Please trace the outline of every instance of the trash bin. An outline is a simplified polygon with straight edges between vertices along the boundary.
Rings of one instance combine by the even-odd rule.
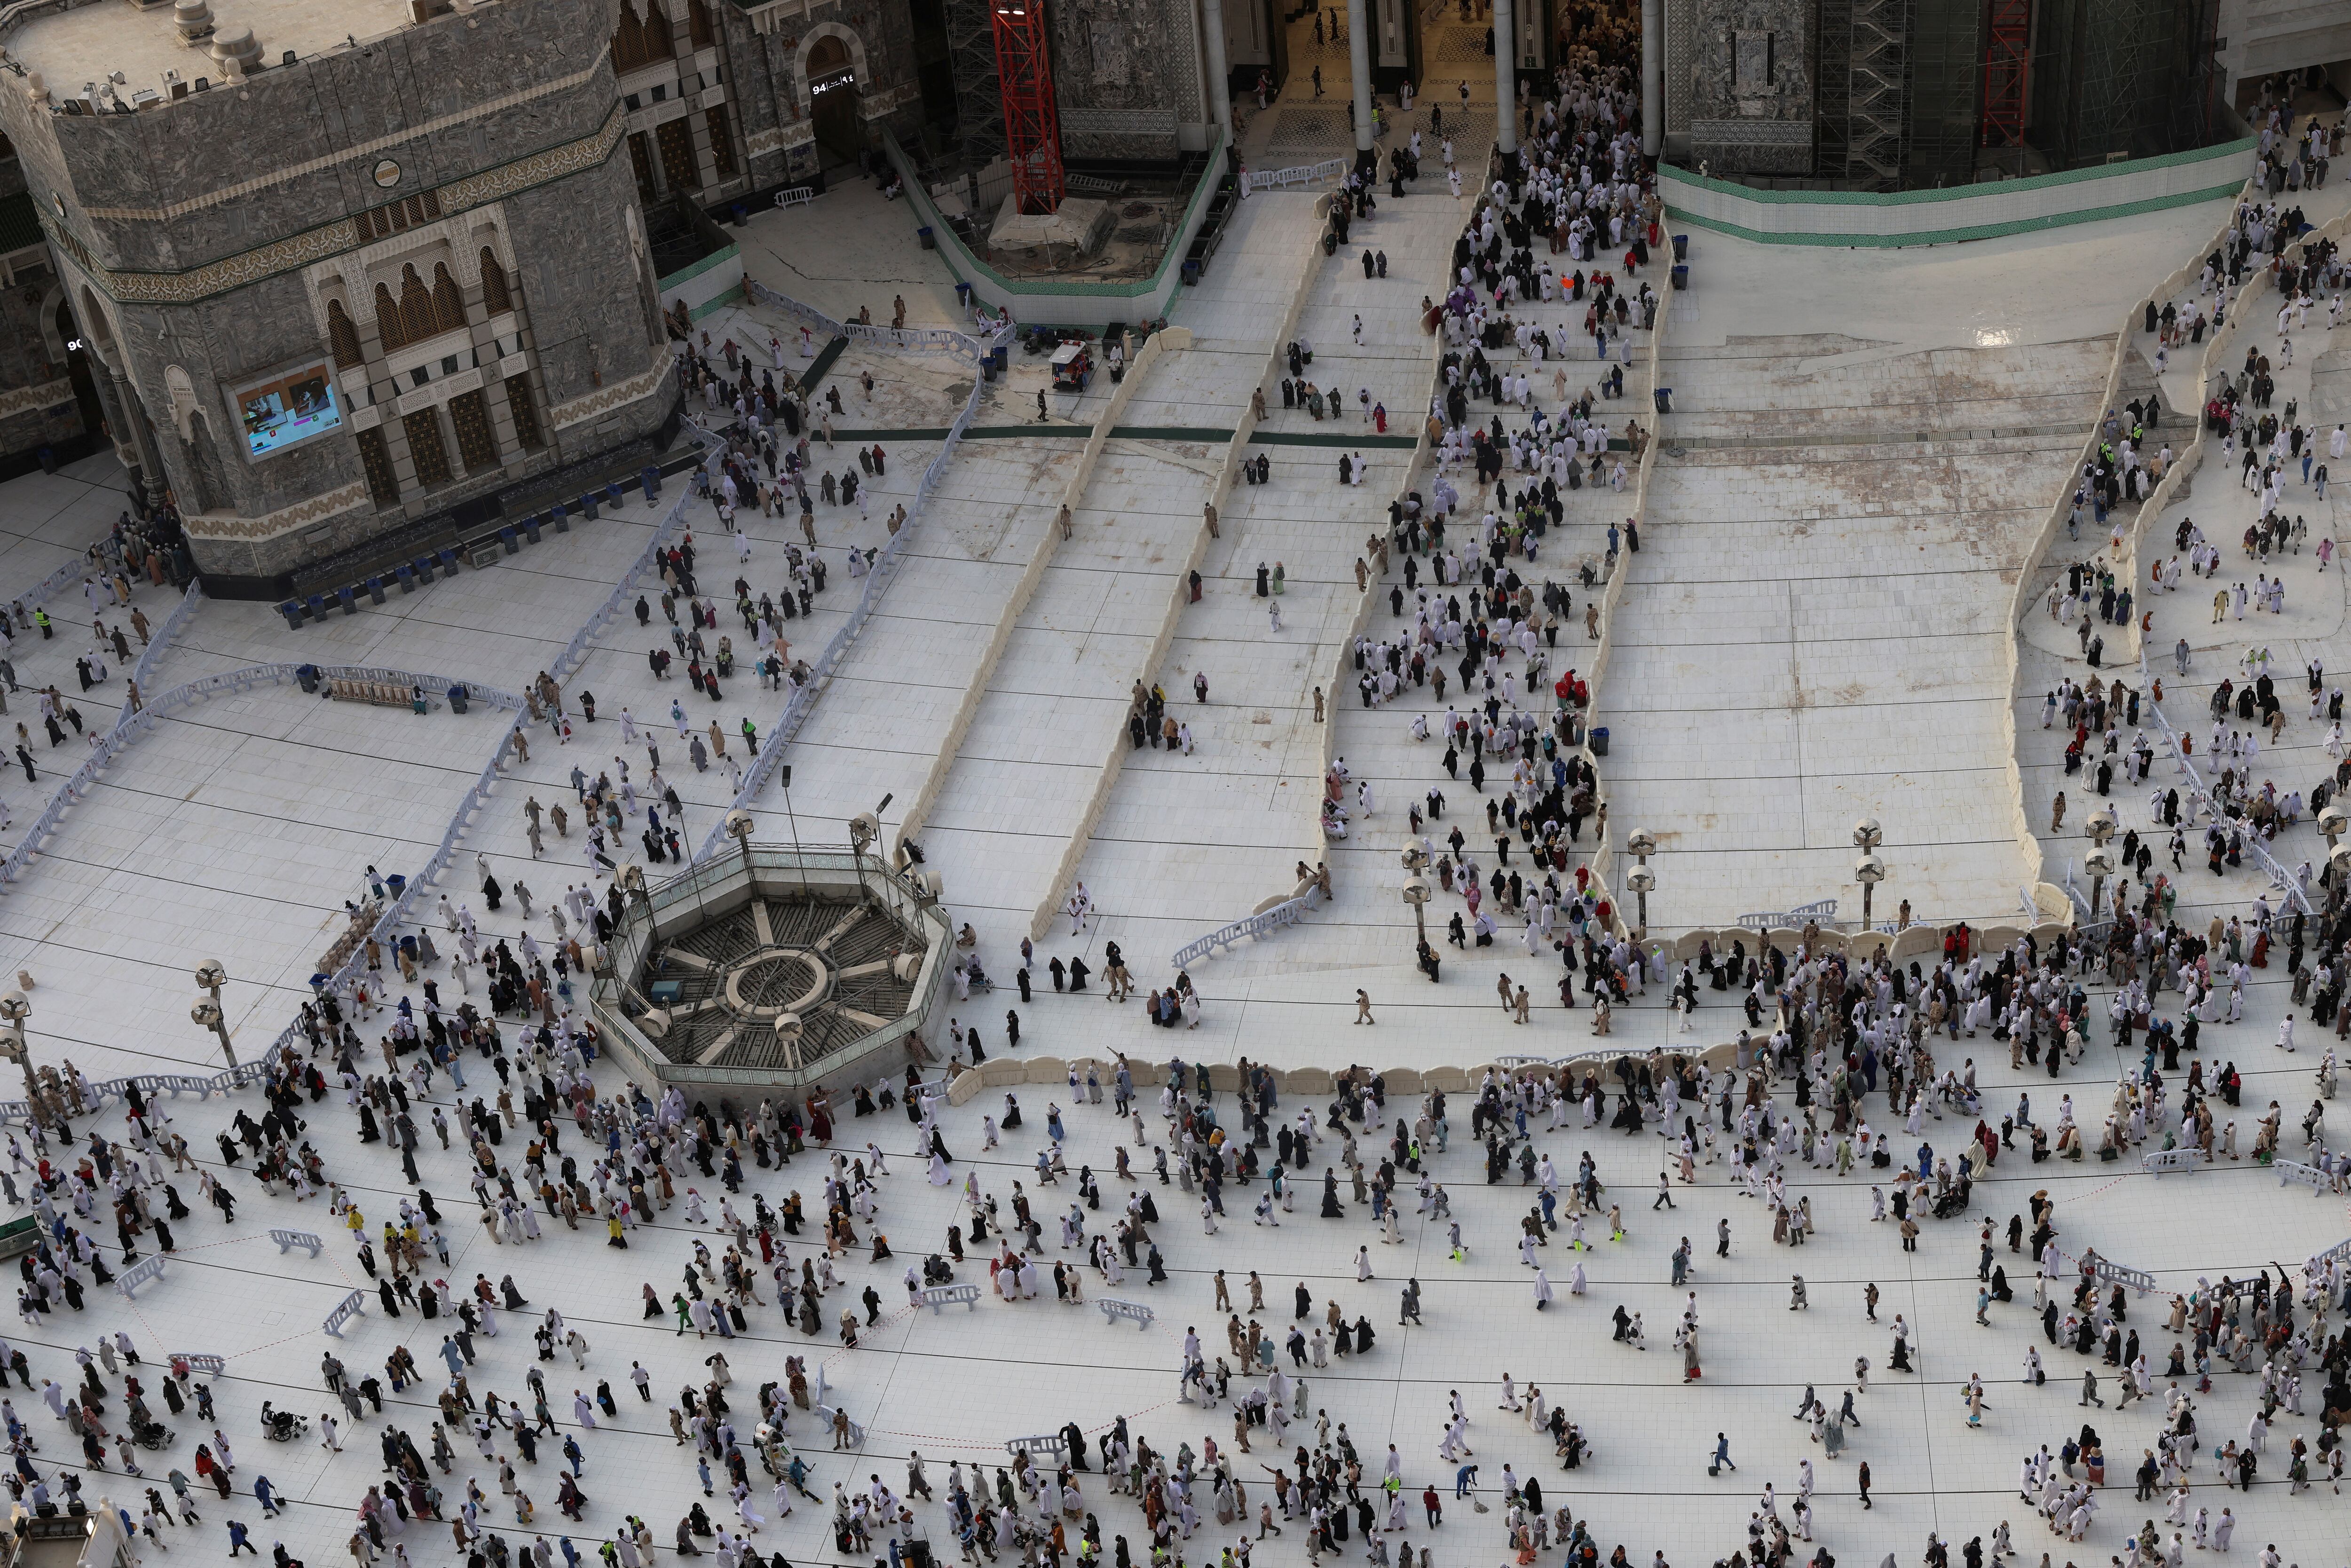
[[[522,526],[528,542],[535,544],[540,542],[541,535],[541,522],[538,514],[532,514],[524,519]]]
[[[1688,256],[1688,234],[1676,234],[1672,237],[1673,258],[1676,263],[1687,263]]]
[[[387,874],[384,879],[386,890],[392,900],[396,901],[403,895],[407,881],[403,875],[396,873]]]
[[[747,226],[748,209],[746,204],[737,202],[732,204],[733,224],[738,228]]]
[[[444,579],[453,579],[458,575],[459,562],[456,549],[453,546],[439,549],[438,558]]]
[[[994,348],[992,354],[995,370],[999,376],[1008,371],[1008,345],[999,344]]]
[[[550,509],[549,516],[555,533],[569,533],[569,508],[562,504],[559,503]]]
[[[1689,267],[1686,263],[1674,265],[1671,270],[1671,287],[1677,290],[1686,290],[1688,286]]]
[[[600,497],[592,491],[583,493],[580,499],[580,504],[587,520],[596,520],[600,517],[599,506]]]
[[[465,685],[453,684],[448,689],[447,695],[450,707],[453,714],[463,715],[467,712],[468,693]]]
[[[416,574],[413,565],[403,564],[394,568],[393,576],[401,592],[404,594],[412,593],[414,590]]]
[[[646,465],[641,469],[639,476],[646,500],[650,503],[659,497],[661,474],[657,465]]]
[[[308,596],[307,601],[307,612],[312,621],[322,621],[325,617],[326,612],[324,601],[321,595],[315,594]]]
[[[1590,732],[1590,741],[1591,748],[1594,756],[1605,757],[1609,752],[1610,729],[1606,727],[1593,727]]]
[[[1661,385],[1654,390],[1655,412],[1661,416],[1671,413],[1671,400],[1674,389]]]
[[[956,286],[959,310],[968,313],[972,302],[973,291],[971,284],[958,281]]]
[[[619,482],[607,482],[604,492],[604,503],[617,508],[624,505],[624,494]]]
[[[1182,281],[1185,286],[1196,286],[1199,281],[1202,270],[1200,262],[1187,258],[1181,266]]]
[[[305,694],[316,695],[319,687],[320,673],[318,665],[307,664],[298,667],[297,672],[298,681]]]
[[[386,601],[382,580],[380,575],[369,577],[364,583],[372,603],[380,605]]]
[[[920,247],[925,250],[935,250],[936,243],[934,228],[928,225],[918,226],[917,235]]]
[[[289,600],[277,606],[279,612],[286,619],[290,629],[298,629],[303,624],[304,612],[301,602],[297,600]]]
[[[519,552],[520,543],[517,530],[513,526],[509,525],[498,528],[496,536],[506,555],[513,555]]]
[[[982,380],[987,382],[993,382],[997,376],[995,362],[992,355],[983,354],[979,361]]]
[[[347,616],[355,615],[357,612],[357,603],[353,588],[348,585],[337,590],[337,597],[342,610]]]

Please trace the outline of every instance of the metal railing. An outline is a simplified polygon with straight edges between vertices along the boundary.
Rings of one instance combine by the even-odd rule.
[[[2150,698],[2144,706],[2152,714],[2178,766],[2185,776],[2189,790],[2216,822],[2224,816],[2188,754],[2181,748],[2177,733],[2162,710],[2160,704]],[[2246,849],[2270,875],[2271,886],[2283,894],[2287,901],[2314,920],[2318,915],[2296,878],[2270,854],[2257,833],[2247,831]],[[2146,650],[2143,641],[2137,662],[2143,690],[2150,689]],[[2081,902],[2071,887],[2072,876],[2069,864],[2067,891]]]
[[[1011,323],[1004,323],[980,339],[951,328],[893,328],[838,320],[816,308],[776,291],[758,280],[747,277],[745,285],[747,296],[757,303],[799,320],[827,335],[899,350],[944,351],[976,366],[982,356],[1012,330]]]
[[[1739,927],[1760,932],[1774,929],[1799,929],[1810,921],[1830,925],[1835,922],[1838,900],[1828,898],[1782,911],[1751,913],[1740,916],[1736,923]]]
[[[812,202],[817,193],[811,186],[799,186],[778,191],[774,197],[774,206],[778,210]]]
[[[1242,193],[1295,184],[1319,183],[1323,181],[1343,176],[1351,163],[1347,158],[1332,158],[1310,165],[1297,166],[1269,172],[1245,172],[1241,177]]]
[[[1264,911],[1228,924],[1181,948],[1174,955],[1173,967],[1179,970],[1218,949],[1228,950],[1239,941],[1301,922],[1306,912],[1321,902],[1320,889],[1314,889],[1301,896],[1285,901]]]
[[[796,682],[737,792],[730,809],[748,809],[773,779],[784,753],[878,606],[950,461],[978,413],[985,380],[976,378],[964,405],[921,479],[904,524],[892,535],[867,573],[856,604],[813,662],[807,681]],[[941,347],[977,365],[984,345],[965,334],[935,329],[897,331],[867,328],[843,328],[818,311],[754,282],[748,285],[757,299],[806,319],[850,331],[878,335],[896,347]],[[697,863],[716,853],[725,839],[724,813],[694,853]]]
[[[109,1101],[127,1102],[133,1088],[143,1101],[158,1093],[177,1096],[190,1092],[207,1098],[212,1092],[231,1091],[266,1077],[277,1048],[274,1044],[270,1053],[260,1060],[242,1063],[214,1074],[154,1073],[81,1084],[78,1091],[85,1114]],[[29,1124],[34,1119],[34,1107],[29,1100],[0,1101],[0,1123],[15,1122]]]
[[[200,580],[190,583],[182,599],[141,653],[132,670],[130,679],[144,692],[166,652],[183,632],[204,601]]]

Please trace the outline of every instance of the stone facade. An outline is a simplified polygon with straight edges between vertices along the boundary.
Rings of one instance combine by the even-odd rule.
[[[1687,157],[1704,160],[1714,173],[1810,174],[1813,170],[1815,49],[1813,7],[1803,0],[1673,0],[1669,19],[1669,129],[1687,138]]]
[[[97,390],[128,462],[179,505],[200,566],[212,575],[264,580],[424,534],[610,460],[644,456],[678,402],[651,236],[682,228],[675,204],[719,210],[817,170],[809,68],[839,59],[855,77],[854,142],[869,145],[895,116],[908,130],[920,111],[905,0],[462,0],[419,22],[270,65],[268,40],[248,69],[201,46],[188,50],[184,74],[209,88],[131,107],[62,97],[33,75],[0,77],[0,128],[12,139],[96,371]],[[242,414],[270,382],[315,390],[321,378],[336,388],[341,423],[260,456],[250,453]],[[5,40],[37,71],[43,39],[36,16]],[[39,334],[17,331],[6,355],[38,357]]]
[[[0,140],[0,476],[31,467],[45,445],[59,455],[89,444],[80,439],[89,433],[68,370],[67,347],[56,323],[62,292],[12,144]]]
[[[1160,0],[1070,0],[1048,12],[1054,42],[1055,95],[1066,159],[1163,160],[1176,158],[1184,146],[1205,147],[1207,110],[1196,6]]]

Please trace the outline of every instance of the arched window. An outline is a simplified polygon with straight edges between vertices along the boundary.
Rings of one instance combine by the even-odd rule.
[[[403,267],[400,314],[404,340],[409,342],[421,341],[435,334],[432,297],[412,263]]]
[[[512,305],[507,276],[492,247],[486,246],[481,248],[480,258],[484,307],[486,314],[494,317],[512,309]]]
[[[643,34],[647,58],[673,58],[675,51],[671,26],[658,0],[647,0],[644,15]]]
[[[364,363],[364,356],[358,331],[339,300],[330,298],[328,305],[329,332],[333,357],[339,368],[359,368]]]
[[[643,28],[632,0],[624,0],[613,40],[613,61],[616,74],[624,74],[645,64],[648,57]]]
[[[463,329],[466,322],[461,289],[450,273],[445,263],[436,264],[436,274],[433,288],[434,327],[436,331],[446,331]]]
[[[387,285],[380,281],[375,287],[374,305],[378,332],[383,349],[387,353],[399,349],[409,340],[402,323],[398,306]]]

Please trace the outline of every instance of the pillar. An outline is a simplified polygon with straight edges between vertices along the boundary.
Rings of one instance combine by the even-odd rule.
[[[1374,142],[1372,112],[1373,95],[1370,57],[1372,23],[1366,0],[1348,0],[1349,47],[1355,140],[1359,165],[1369,164]]]
[[[1229,138],[1233,131],[1226,37],[1222,12],[1222,0],[1201,0],[1202,26],[1206,47],[1205,60],[1208,79],[1208,100],[1211,119],[1215,128]]]
[[[1643,0],[1641,47],[1642,81],[1642,149],[1654,161],[1662,152],[1663,123],[1662,89],[1663,68],[1663,0]]]
[[[1514,160],[1517,152],[1516,112],[1516,61],[1518,44],[1513,0],[1494,0],[1493,10],[1497,106],[1496,148],[1507,163]]]

